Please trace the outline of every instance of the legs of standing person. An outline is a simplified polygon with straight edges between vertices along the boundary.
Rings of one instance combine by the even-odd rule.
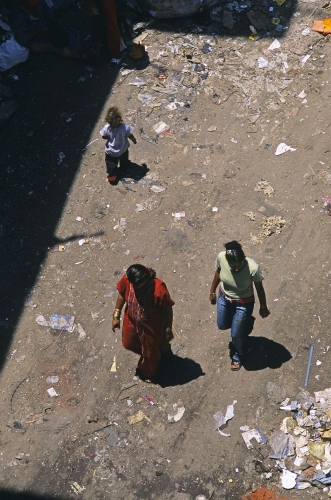
[[[119,158],[120,163],[120,167],[126,167],[129,162],[129,150],[126,150]]]
[[[220,293],[217,300],[217,327],[221,330],[226,330],[231,328],[234,312],[234,308],[232,303],[226,300]]]
[[[243,304],[237,304],[233,303],[234,308],[234,312],[231,327],[231,332],[232,344],[234,348],[234,353],[232,357],[233,361],[238,364],[242,364],[242,362],[246,354],[246,343],[249,329],[250,321],[255,303],[251,303]]]
[[[159,367],[160,362],[161,358],[161,344],[160,340],[155,336],[154,332],[152,333],[146,330],[140,337],[140,339],[142,346],[142,355],[138,363],[138,368],[141,372],[144,378],[148,379],[152,379],[156,374]]]
[[[122,344],[124,348],[140,355],[140,358],[138,362],[138,368],[144,379],[150,379],[154,377],[158,369],[162,353],[168,351],[170,346],[169,342],[165,341],[163,337],[158,337],[153,330],[150,331],[146,328],[143,334],[138,334],[136,327],[132,324],[127,315],[124,315],[122,333]]]
[[[117,169],[118,159],[117,157],[113,157],[109,155],[106,152],[105,157],[105,158],[107,173],[107,178],[110,183],[116,182],[117,180]]]
[[[142,347],[138,333],[136,328],[131,322],[128,317],[126,313],[124,313],[122,332],[122,344],[124,348],[133,352],[137,354],[142,355]]]

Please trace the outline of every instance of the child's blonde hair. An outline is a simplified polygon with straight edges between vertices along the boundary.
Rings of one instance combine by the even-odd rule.
[[[123,122],[122,114],[120,109],[116,106],[111,106],[107,111],[105,119],[108,124],[109,122],[110,127],[115,128],[119,127]]]

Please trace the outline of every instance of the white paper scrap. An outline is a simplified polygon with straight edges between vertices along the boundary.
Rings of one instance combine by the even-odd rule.
[[[48,394],[52,397],[57,397],[58,395],[53,387],[52,387],[47,390]]]
[[[252,446],[251,441],[254,437],[258,443],[262,443],[262,439],[260,434],[259,433],[256,429],[252,429],[244,432],[242,432],[242,436],[248,449],[253,449],[253,444]]]
[[[279,41],[276,38],[268,48],[267,50],[271,51],[276,49],[281,47],[279,46],[281,46]]]
[[[280,143],[277,147],[275,154],[276,155],[280,155],[288,151],[296,151],[296,149],[291,147],[284,143]]]

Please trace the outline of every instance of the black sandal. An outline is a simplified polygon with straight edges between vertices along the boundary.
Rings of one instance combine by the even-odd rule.
[[[242,366],[242,364],[238,361],[232,361],[231,364],[231,371],[239,371]]]

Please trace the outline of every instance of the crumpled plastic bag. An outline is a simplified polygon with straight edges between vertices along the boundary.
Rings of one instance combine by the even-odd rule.
[[[184,414],[185,410],[185,408],[181,400],[179,400],[178,403],[173,404],[172,406],[167,406],[166,410],[168,414],[168,421],[171,422],[176,422],[180,420]]]
[[[232,404],[233,405],[228,405],[227,408],[225,416],[220,411],[213,415],[213,417],[215,420],[215,430],[218,430],[221,435],[228,437],[230,437],[230,434],[224,433],[220,430],[223,429],[228,426],[227,425],[228,420],[232,419],[234,415],[234,404],[238,401],[234,400]]]
[[[20,45],[15,39],[13,33],[10,38],[0,45],[0,72],[6,71],[14,66],[27,60],[29,56],[29,49]],[[0,26],[11,34],[10,28],[7,24],[0,21]]]
[[[294,455],[295,451],[295,446],[293,436],[285,434],[283,431],[275,431],[270,437],[268,441],[274,453],[273,455],[269,455],[270,458],[277,459],[281,460],[287,456]]]

